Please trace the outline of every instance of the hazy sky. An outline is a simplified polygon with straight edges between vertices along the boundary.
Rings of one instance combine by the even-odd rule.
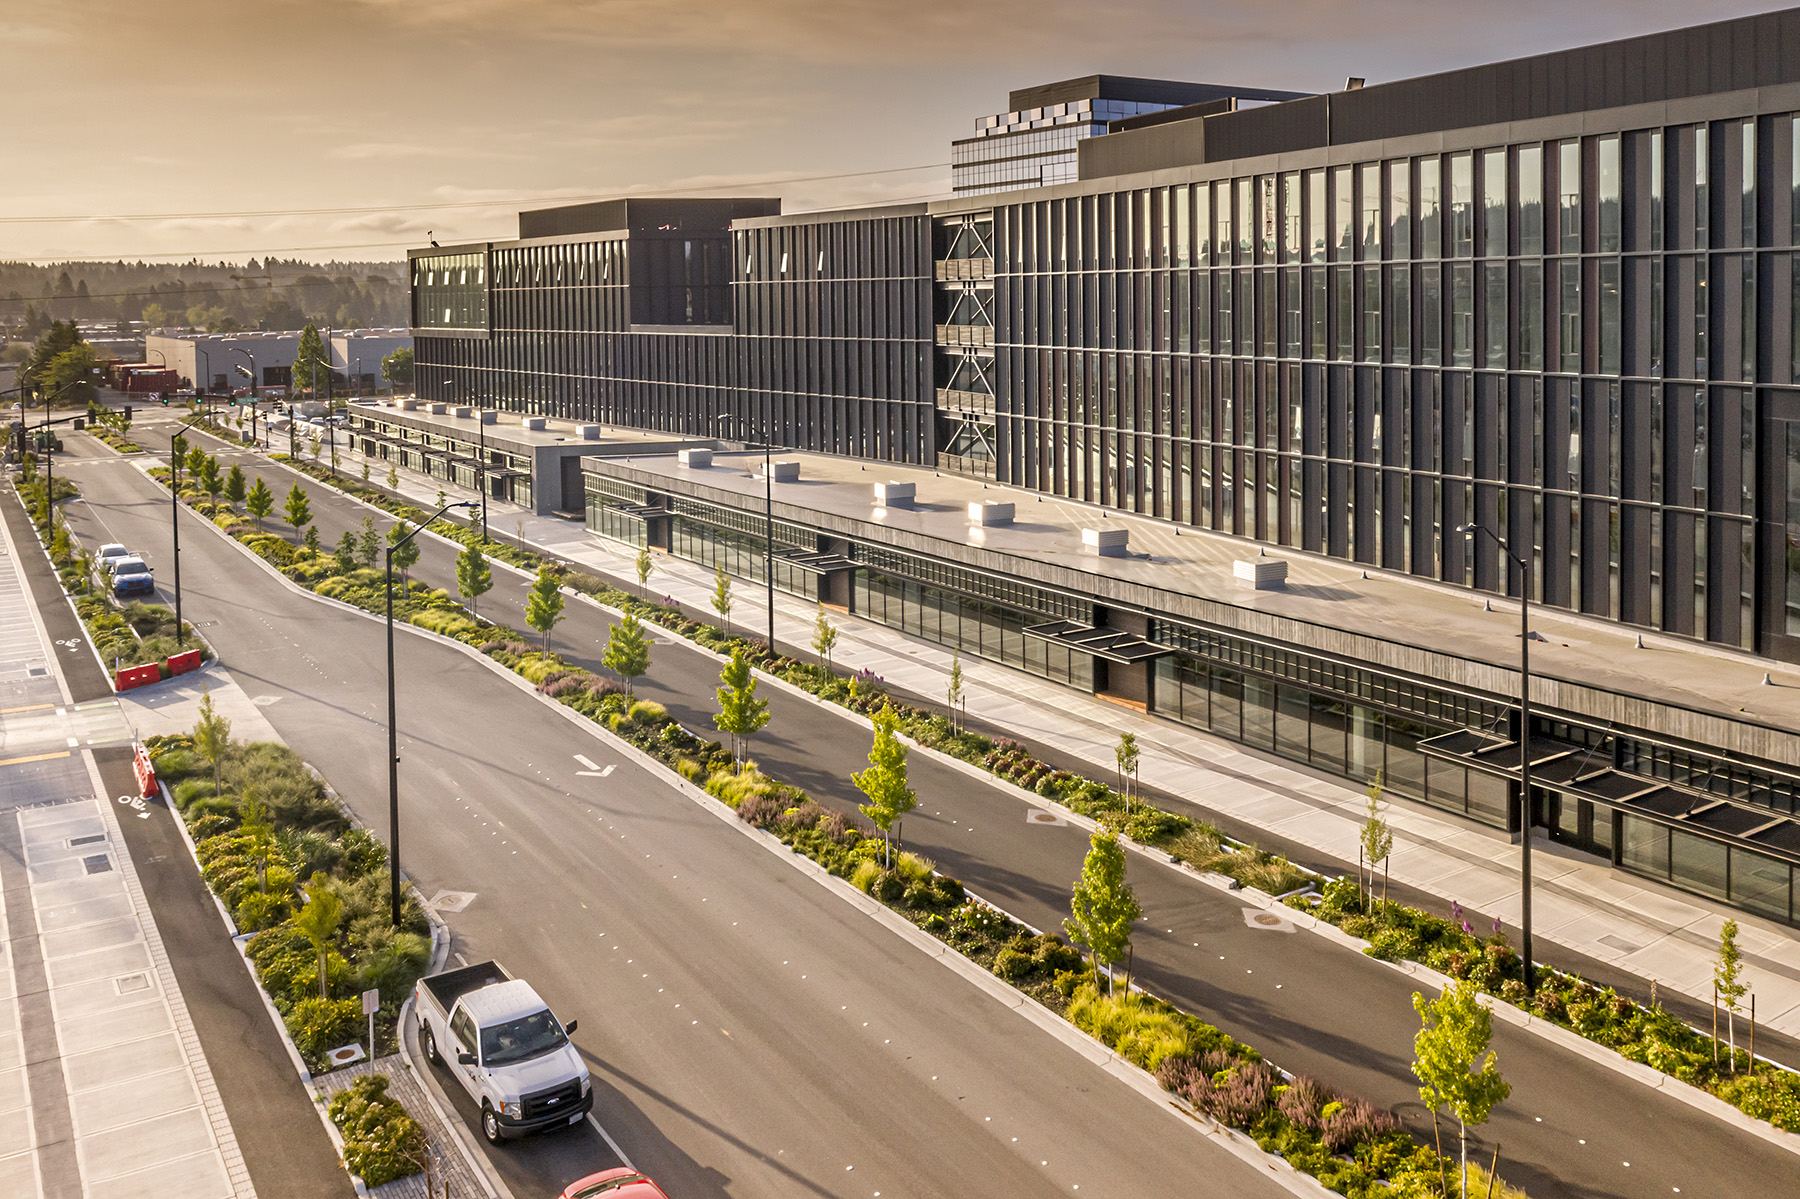
[[[1096,72],[1317,91],[1339,88],[1350,74],[1380,81],[1740,15],[1772,7],[1737,0],[1021,0],[170,0],[8,0],[0,10],[0,70],[8,102],[0,193],[0,259],[98,258],[397,257],[432,229],[441,243],[515,236],[517,207],[638,192],[781,194],[790,211],[849,203],[930,198],[949,192],[948,142],[971,134],[976,116],[1003,110],[1008,89]]]

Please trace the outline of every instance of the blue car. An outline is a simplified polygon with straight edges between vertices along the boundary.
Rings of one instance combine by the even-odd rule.
[[[147,570],[135,573],[122,573],[115,576],[113,582],[115,596],[122,598],[133,595],[153,593],[155,589],[154,578]]]

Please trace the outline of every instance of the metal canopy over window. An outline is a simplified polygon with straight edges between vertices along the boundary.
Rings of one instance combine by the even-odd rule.
[[[844,555],[832,552],[812,552],[797,550],[780,550],[773,555],[776,560],[810,573],[822,575],[838,571],[855,569],[859,564]]]
[[[1645,816],[1670,827],[1690,830],[1724,842],[1755,848],[1800,864],[1800,821],[1790,816],[1615,769],[1608,754],[1554,739],[1533,737],[1530,742],[1533,789],[1553,789],[1606,808]],[[1521,755],[1517,739],[1466,728],[1418,742],[1420,753],[1510,780],[1518,780]]]
[[[1175,651],[1148,642],[1136,634],[1094,626],[1070,620],[1059,620],[1024,627],[1025,635],[1081,651],[1110,662],[1127,665],[1149,661]]]

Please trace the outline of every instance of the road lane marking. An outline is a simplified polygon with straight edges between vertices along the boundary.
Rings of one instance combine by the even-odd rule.
[[[597,771],[599,768],[597,764],[583,754],[576,754],[572,756],[589,771]]]
[[[43,710],[55,707],[51,702],[0,709],[0,715],[5,715],[31,711]]]
[[[6,759],[0,759],[0,766],[19,764],[65,758],[70,756],[68,750],[55,752],[23,756]]]
[[[587,1121],[606,1142],[624,1166],[628,1169],[636,1171],[630,1160],[614,1139],[598,1121],[590,1111],[587,1115]]]

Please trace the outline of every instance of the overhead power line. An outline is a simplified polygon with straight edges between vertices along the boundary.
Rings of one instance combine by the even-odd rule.
[[[546,195],[435,203],[311,208],[60,216],[22,216],[0,217],[0,224],[26,224],[176,220],[218,220],[263,217],[350,215],[499,207],[538,203],[569,204],[641,197],[644,193],[614,193],[585,196],[564,196]],[[682,193],[727,191],[747,188],[889,175],[950,167],[950,163],[933,163],[877,170],[809,176],[793,176],[678,189]]]

